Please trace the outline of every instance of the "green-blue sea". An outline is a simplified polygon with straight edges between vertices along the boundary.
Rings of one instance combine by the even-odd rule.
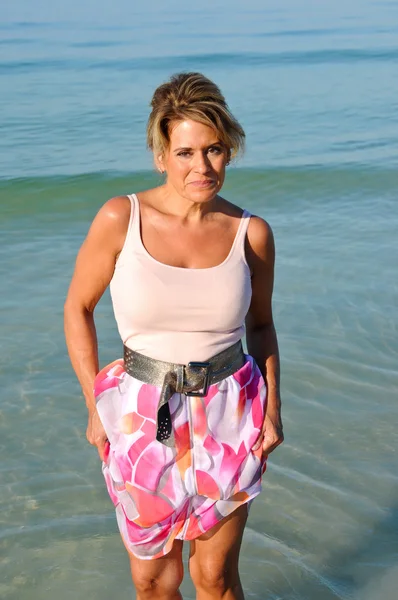
[[[84,401],[68,360],[62,332],[63,303],[78,249],[98,208],[111,196],[138,191],[159,182],[145,144],[145,127],[152,90],[173,73],[184,70],[201,71],[218,83],[247,134],[246,155],[229,168],[224,196],[268,220],[274,231],[277,248],[274,312],[280,345],[286,442],[270,457],[262,494],[252,506],[241,552],[241,574],[247,600],[396,600],[398,596],[398,308],[398,1],[276,0],[169,2],[14,0],[0,7],[0,273],[1,367],[0,432],[0,599],[5,600],[125,600],[135,598],[125,551],[119,536],[113,509],[106,492],[96,451],[85,441],[86,413]],[[122,353],[107,293],[96,310],[102,366]],[[194,600],[195,594],[187,572],[182,586],[183,600]]]

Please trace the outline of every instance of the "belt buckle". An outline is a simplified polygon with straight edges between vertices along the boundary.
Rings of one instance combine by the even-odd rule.
[[[197,362],[193,361],[188,363],[188,367],[192,369],[205,369],[203,385],[202,391],[194,391],[186,392],[185,395],[187,396],[206,397],[210,383],[210,362]]]

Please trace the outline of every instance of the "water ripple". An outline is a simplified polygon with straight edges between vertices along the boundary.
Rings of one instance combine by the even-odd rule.
[[[374,49],[331,49],[308,51],[284,52],[266,52],[262,53],[254,52],[238,53],[215,53],[178,56],[160,56],[136,58],[100,60],[79,58],[55,59],[42,58],[35,60],[3,60],[0,64],[0,73],[7,74],[12,72],[21,74],[36,71],[86,71],[87,69],[119,71],[127,71],[149,69],[157,71],[165,70],[176,71],[189,68],[196,69],[202,69],[208,66],[232,68],[247,67],[279,66],[288,64],[297,65],[335,64],[340,63],[348,64],[380,62],[385,63],[398,61],[398,48],[376,48]]]

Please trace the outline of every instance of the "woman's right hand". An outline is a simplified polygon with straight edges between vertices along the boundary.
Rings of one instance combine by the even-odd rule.
[[[109,448],[109,442],[104,428],[99,417],[97,410],[89,412],[88,423],[86,432],[86,436],[89,443],[97,447],[98,452],[101,460],[103,461],[106,459],[107,451]]]

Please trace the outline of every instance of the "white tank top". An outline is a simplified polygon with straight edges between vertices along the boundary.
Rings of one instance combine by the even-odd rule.
[[[135,351],[159,360],[183,364],[193,361],[205,361],[241,339],[245,331],[244,323],[251,301],[251,285],[250,270],[245,258],[244,245],[250,214],[244,211],[231,249],[226,259],[220,264],[214,267],[198,269],[176,267],[160,263],[149,254],[142,243],[140,229],[140,208],[138,198],[134,194],[129,196],[131,203],[131,214],[125,242],[116,264],[110,288],[114,312],[120,335],[124,344]]]

